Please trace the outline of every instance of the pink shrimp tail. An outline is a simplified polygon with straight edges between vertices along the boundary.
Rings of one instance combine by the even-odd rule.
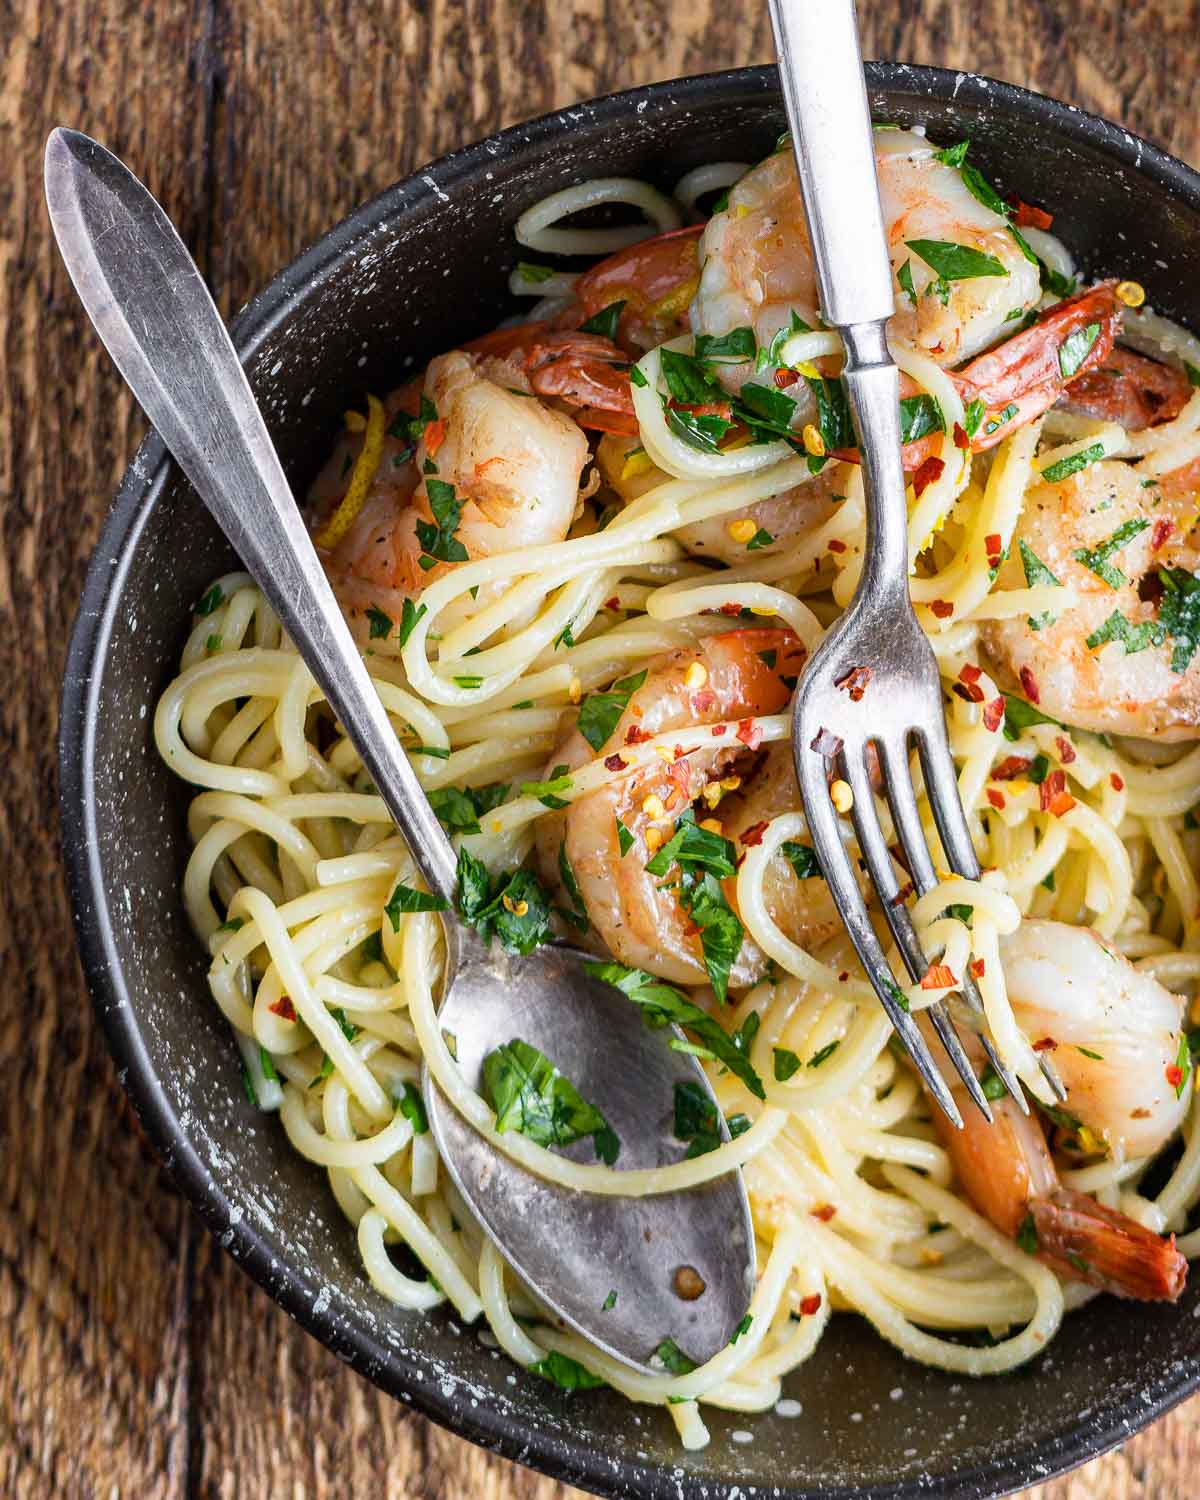
[[[1183,1291],[1188,1271],[1187,1261],[1177,1249],[1174,1236],[1161,1237],[1120,1212],[1101,1205],[1093,1197],[1063,1188],[1046,1197],[1033,1199],[1029,1205],[1038,1237],[1039,1257],[1061,1274],[1078,1278],[1121,1297],[1145,1301],[1177,1301]]]

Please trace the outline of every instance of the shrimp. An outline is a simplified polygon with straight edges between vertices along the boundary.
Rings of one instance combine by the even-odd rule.
[[[688,330],[688,308],[699,284],[698,244],[703,228],[702,224],[672,231],[641,241],[604,259],[579,277],[574,286],[575,308],[567,315],[571,321],[588,319],[615,303],[623,303],[619,317],[617,339],[629,352],[639,354]]]
[[[1110,949],[1092,931],[1053,921],[1026,921],[1000,944],[1010,1002],[1025,1034],[1053,1047],[1055,1064],[1067,1089],[1066,1110],[1112,1151],[1138,1156],[1154,1154],[1177,1132],[1190,1105],[1169,1081],[1182,1027],[1184,1001]],[[934,1111],[937,1128],[964,1190],[979,1211],[1005,1235],[1035,1244],[1037,1256],[1066,1278],[1079,1278],[1124,1298],[1176,1301],[1183,1288],[1188,1266],[1173,1244],[1087,1195],[1063,1188],[1040,1122],[1023,1114],[1010,1098],[992,1101],[993,1124],[964,1102],[961,1131]]]
[[[1048,717],[1079,728],[1174,743],[1200,738],[1200,655],[1186,659],[1187,639],[1196,632],[1187,592],[1198,564],[1195,487],[1186,471],[1145,483],[1125,462],[1101,461],[1057,483],[1043,483],[1029,489],[1009,557],[997,577],[1000,589],[1023,587],[1029,558],[1044,565],[1072,595],[1072,603],[1032,622],[1026,616],[983,623],[980,640],[988,662],[1001,680],[1033,701]]]
[[[1001,216],[972,195],[958,169],[938,161],[934,146],[913,132],[883,131],[876,134],[876,156],[883,213],[894,273],[908,263],[915,299],[896,283],[896,310],[889,328],[894,338],[931,355],[941,366],[953,366],[986,348],[1003,332],[1006,322],[1036,305],[1041,295],[1038,267],[1026,258]],[[813,256],[791,152],[781,150],[758,165],[730,190],[728,207],[709,221],[700,248],[702,272],[690,315],[693,332],[720,335],[742,326],[752,327],[762,348],[789,325],[793,310],[811,324],[817,321],[818,297]],[[1001,267],[1000,273],[944,282],[908,244],[912,241],[952,242],[988,256]]]
[[[451,486],[462,509],[454,535],[472,560],[564,539],[577,510],[581,474],[589,453],[586,437],[575,421],[526,394],[530,383],[519,365],[493,355],[455,351],[432,360],[425,375],[424,394],[438,415],[427,423],[415,447],[401,437],[386,438],[383,456],[360,512],[336,546],[324,556],[327,570],[353,622],[375,604],[394,611],[455,564],[429,557],[418,528],[434,523],[429,481]],[[344,477],[332,480],[340,448],[313,488],[319,500],[344,487]],[[399,411],[404,404],[395,396],[387,404]]]
[[[742,842],[753,841],[753,829],[779,800],[798,807],[799,795],[781,756],[761,755],[751,733],[717,737],[697,732],[695,746],[669,765],[658,761],[618,777],[538,822],[538,858],[544,878],[555,888],[560,882],[560,850],[570,864],[596,937],[617,960],[678,984],[706,983],[699,934],[670,888],[644,868],[652,853],[670,836],[675,821],[696,801],[699,821],[720,813],[724,794],[746,790],[735,804],[731,827]],[[651,665],[600,753],[619,761],[621,748],[658,734],[782,711],[790,699],[791,679],[800,672],[806,653],[791,632],[777,628],[749,628],[710,637],[696,646],[678,649]],[[749,940],[744,941],[729,978],[732,988],[748,987],[765,971],[765,958]],[[572,770],[594,759],[593,748],[576,729],[555,751],[550,764]],[[813,897],[820,880],[795,881],[790,871],[782,872],[774,895],[781,901],[789,880],[798,899]],[[826,889],[815,893],[814,931],[836,924]],[[618,820],[634,842],[621,854]],[[726,899],[734,906],[734,880],[725,882]],[[762,790],[751,793],[757,775],[763,775]]]
[[[1125,348],[1113,348],[1101,366],[1090,369],[1073,383],[1062,403],[1067,409],[1104,420],[1117,422],[1128,431],[1139,431],[1177,417],[1191,396],[1192,387],[1185,372]]]
[[[847,472],[840,464],[831,464],[803,483],[741,509],[677,528],[672,534],[691,554],[735,565],[778,552],[827,521],[845,495]],[[605,434],[598,447],[595,460],[606,483],[626,505],[644,493],[670,478],[648,458],[638,439]]]

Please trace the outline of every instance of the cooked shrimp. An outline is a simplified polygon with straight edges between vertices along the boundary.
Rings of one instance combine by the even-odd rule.
[[[565,811],[538,821],[538,853],[544,877],[557,886],[560,846],[564,846],[596,936],[616,959],[677,983],[697,984],[707,981],[698,934],[670,888],[644,868],[651,855],[669,836],[682,812],[698,800],[697,821],[720,814],[719,795],[740,785],[739,769],[759,763],[756,751],[733,735],[717,739],[698,735],[695,749],[670,765],[657,762],[619,777],[572,803]],[[600,754],[619,755],[621,747],[668,731],[779,712],[788,703],[792,686],[783,680],[799,673],[806,653],[790,632],[776,628],[750,628],[710,637],[695,647],[677,650],[650,667]],[[577,730],[554,753],[549,764],[573,769],[593,759],[596,752]],[[747,940],[731,973],[730,986],[742,989],[760,976],[766,961]],[[634,839],[623,857],[619,843],[617,819]],[[734,881],[726,882],[726,895],[732,906]]]
[[[847,470],[835,462],[801,484],[749,506],[676,529],[673,535],[692,554],[735,565],[785,549],[800,537],[826,523],[845,493]],[[670,477],[653,465],[638,439],[606,434],[597,448],[596,461],[606,482],[625,504]]]
[[[1019,1024],[1037,1047],[1050,1048],[1067,1092],[1065,1107],[1085,1131],[1112,1152],[1140,1158],[1156,1153],[1180,1128],[1191,1101],[1177,1095],[1174,1068],[1183,1022],[1184,1002],[1085,929],[1054,921],[1027,920],[1000,942],[1008,995]],[[1062,1188],[1042,1127],[1005,1098],[993,1102],[993,1125],[967,1104],[962,1109],[965,1126],[961,1132],[934,1116],[963,1188],[979,1210],[1006,1235],[1036,1235],[1039,1256],[1058,1271],[1130,1298],[1175,1300],[1182,1289],[1187,1264],[1168,1241],[1087,1196]]]
[[[1062,403],[1069,409],[1104,420],[1117,422],[1128,431],[1138,431],[1170,420],[1179,415],[1191,395],[1192,388],[1185,372],[1125,348],[1118,347],[1113,349],[1101,365],[1088,371],[1073,383]]]
[[[688,330],[688,309],[699,283],[698,242],[704,227],[698,224],[643,240],[606,258],[580,276],[574,286],[575,307],[567,317],[572,322],[588,319],[615,303],[624,303],[619,318],[617,339],[632,353],[641,353]]]
[[[893,337],[927,353],[944,366],[955,365],[990,345],[1002,332],[1008,319],[1036,305],[1041,295],[1038,268],[1025,257],[1002,218],[971,195],[958,169],[938,162],[932,144],[912,132],[882,131],[876,133],[876,154],[883,211],[894,272],[909,264],[917,305],[896,282],[896,311],[890,326]],[[731,188],[728,207],[709,221],[701,245],[701,280],[690,318],[695,333],[723,334],[743,325],[752,327],[762,347],[789,324],[793,310],[813,324],[819,311],[813,256],[791,152],[781,150],[761,163]],[[937,273],[905,242],[927,240],[966,246],[999,261],[1002,273],[938,284]]]
[[[576,512],[581,472],[589,454],[586,437],[574,420],[529,396],[529,382],[521,368],[506,358],[455,351],[433,360],[425,374],[424,393],[437,412],[409,457],[400,438],[390,438],[361,512],[327,557],[327,566],[342,601],[354,616],[375,603],[394,606],[399,598],[413,597],[454,563],[436,560],[431,567],[417,525],[434,521],[429,495],[429,480],[451,485],[463,510],[454,534],[472,560],[563,539]],[[332,486],[333,466],[339,462],[337,451],[313,492],[323,496]]]
[[[1165,592],[1158,569],[1181,568],[1191,575],[1200,563],[1195,529],[1196,494],[1183,473],[1144,483],[1128,464],[1108,460],[1056,483],[1044,483],[1029,489],[1008,560],[998,576],[999,588],[1019,588],[1025,584],[1024,558],[1032,553],[1073,596],[1073,602],[1034,629],[1026,617],[984,623],[980,638],[989,661],[1000,676],[1052,718],[1080,728],[1172,742],[1200,738],[1200,652],[1181,671],[1174,670],[1177,642],[1167,631],[1178,622],[1177,596]]]
[[[993,1122],[990,1126],[964,1096],[960,1106],[964,1124],[960,1131],[934,1109],[935,1123],[964,1191],[978,1210],[1002,1232],[1034,1249],[1039,1258],[1066,1279],[1079,1279],[1128,1299],[1176,1301],[1183,1291],[1188,1263],[1175,1247],[1174,1235],[1162,1238],[1122,1213],[1105,1207],[1088,1195],[1063,1188],[1038,1120],[1023,1115],[1011,1098],[992,1102]]]

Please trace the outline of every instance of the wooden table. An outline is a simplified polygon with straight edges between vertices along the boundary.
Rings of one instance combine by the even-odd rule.
[[[291,1323],[210,1241],[140,1142],[92,1019],[75,955],[57,846],[54,743],[59,679],[84,569],[108,501],[144,425],[84,321],[50,242],[41,195],[41,148],[50,125],[70,122],[98,136],[138,168],[182,231],[227,313],[356,203],[433,156],[516,120],[618,87],[770,57],[761,6],[713,0],[70,0],[0,0],[0,654],[6,793],[0,814],[0,1392],[0,1496],[313,1500],[385,1495],[392,1500],[552,1500],[564,1488],[481,1452],[383,1398]],[[1200,162],[1200,110],[1193,50],[1200,28],[1198,0],[1123,6],[1101,0],[882,1],[864,5],[868,55],[971,68],[1042,89],[1124,122],[1193,162]],[[1200,1487],[1200,1400],[1073,1476],[1028,1492],[1040,1500],[1184,1500]]]

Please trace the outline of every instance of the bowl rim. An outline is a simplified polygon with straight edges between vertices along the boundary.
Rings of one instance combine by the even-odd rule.
[[[651,1500],[695,1500],[728,1492],[722,1480],[620,1459],[584,1442],[560,1438],[547,1428],[531,1429],[490,1402],[465,1404],[431,1380],[407,1380],[403,1356],[382,1347],[365,1328],[314,1305],[310,1290],[246,1215],[233,1225],[227,1199],[209,1174],[151,1065],[122,974],[100,860],[95,797],[95,737],[102,673],[133,552],[170,476],[171,459],[152,429],[130,462],[101,529],[87,572],[67,654],[58,733],[59,809],[68,887],[83,970],[106,1041],[141,1126],[179,1189],[240,1266],[295,1320],[365,1378],[462,1438],[597,1494]],[[241,360],[248,365],[289,311],[293,293],[319,285],[364,235],[436,194],[442,198],[497,155],[544,143],[578,121],[578,104],[518,124],[440,157],[362,203],[275,276],[233,319],[229,328]],[[1080,1420],[1066,1432],[1015,1454],[929,1479],[899,1479],[874,1486],[772,1490],[782,1500],[953,1500],[957,1496],[1000,1497],[1033,1482],[1045,1482],[1120,1444],[1200,1388],[1199,1361],[1181,1362],[1096,1428]],[[1026,124],[1051,126],[1148,177],[1200,214],[1200,173],[1155,145],[1104,118],[1008,82],[951,69],[893,62],[867,62],[869,88],[921,100],[964,99]],[[683,93],[698,107],[779,93],[777,69],[771,64],[687,76],[608,94],[586,104],[592,119],[612,125]]]

